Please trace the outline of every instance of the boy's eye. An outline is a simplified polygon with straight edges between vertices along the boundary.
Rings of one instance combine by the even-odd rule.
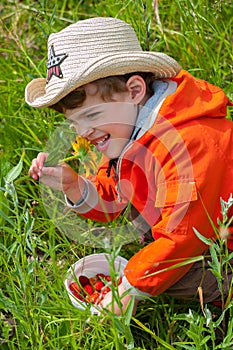
[[[99,115],[100,114],[102,113],[100,112],[92,112],[94,113],[90,113],[85,116],[88,118],[93,118]]]

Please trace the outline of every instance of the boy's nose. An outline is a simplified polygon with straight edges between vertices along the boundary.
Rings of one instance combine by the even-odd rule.
[[[86,138],[92,134],[94,130],[94,129],[90,127],[88,128],[82,130],[81,129],[79,133],[80,135],[81,136],[85,138]]]

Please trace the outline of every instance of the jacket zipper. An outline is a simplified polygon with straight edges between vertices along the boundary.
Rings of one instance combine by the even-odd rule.
[[[123,157],[126,152],[127,151],[132,147],[133,143],[132,139],[125,147],[122,152],[118,159],[118,161],[116,165],[115,174],[117,179],[117,183],[115,187],[115,188],[117,192],[117,198],[118,202],[122,202],[122,198],[120,193],[122,192],[120,186],[120,171]]]

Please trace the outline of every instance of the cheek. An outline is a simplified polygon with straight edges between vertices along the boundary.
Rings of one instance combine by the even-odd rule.
[[[115,127],[115,130],[112,130],[112,133],[110,133],[112,137],[112,138],[117,140],[119,144],[124,145],[127,143],[131,136],[134,129],[134,125],[124,124],[125,125],[120,124]]]
[[[121,120],[122,118],[121,122],[124,127],[126,132],[130,132],[130,135],[135,126],[138,114],[138,107],[137,105],[129,104],[125,104],[123,109],[122,107],[122,109]]]
[[[113,103],[109,111],[109,115],[112,119],[114,121],[119,123],[132,124],[134,125],[136,121],[138,113],[138,106],[134,104],[126,102],[119,102],[115,104]]]
[[[125,103],[124,106],[124,112],[128,119],[133,120],[135,120],[137,116],[138,112],[138,105],[131,103]]]

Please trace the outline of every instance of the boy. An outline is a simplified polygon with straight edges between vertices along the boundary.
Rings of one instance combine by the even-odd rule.
[[[81,177],[65,163],[51,168],[43,166],[48,154],[41,153],[32,162],[29,173],[35,181],[39,178],[47,185],[63,191],[67,206],[85,217],[98,221],[113,220],[122,212],[129,201],[139,214],[135,220],[137,224],[141,222],[143,227],[150,227],[154,241],[143,248],[130,259],[125,269],[123,282],[119,287],[119,295],[128,292],[122,299],[123,310],[133,295],[138,300],[147,296],[154,296],[164,292],[185,299],[192,299],[197,293],[198,286],[202,286],[204,302],[221,301],[221,296],[215,277],[208,269],[208,263],[199,262],[169,269],[176,264],[206,253],[208,248],[195,234],[194,228],[204,236],[215,240],[216,236],[210,222],[210,217],[216,226],[221,209],[220,197],[227,201],[233,192],[232,178],[233,172],[233,123],[225,118],[227,105],[232,105],[222,90],[192,76],[181,68],[175,60],[165,54],[142,51],[133,29],[123,21],[112,18],[95,18],[80,21],[49,37],[48,48],[47,79],[35,79],[26,86],[26,102],[33,107],[49,107],[63,113],[74,125],[78,133],[90,141],[108,160],[99,169],[95,179]],[[227,297],[232,274],[231,270],[224,283],[224,296]],[[106,307],[112,299],[111,291],[103,300],[102,306]],[[117,315],[121,312],[116,304],[113,309]],[[233,246],[229,237],[228,244],[232,250]],[[233,216],[229,210],[228,217]]]

